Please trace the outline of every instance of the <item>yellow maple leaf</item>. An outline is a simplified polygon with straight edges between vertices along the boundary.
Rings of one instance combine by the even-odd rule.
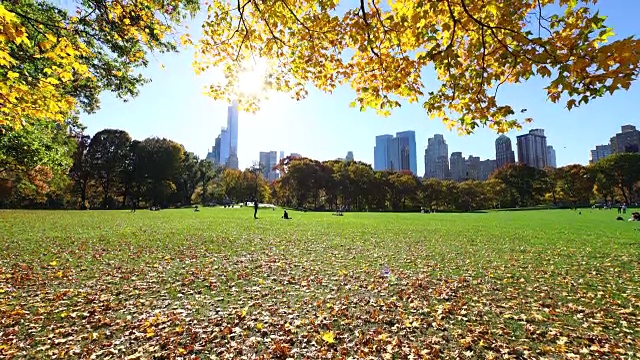
[[[331,344],[335,342],[335,334],[331,331],[327,332],[322,335],[322,340],[329,344]]]

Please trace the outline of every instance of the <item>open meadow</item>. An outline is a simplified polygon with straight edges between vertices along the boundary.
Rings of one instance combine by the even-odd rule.
[[[206,208],[197,214],[190,210],[137,211],[0,211],[0,358],[48,359],[63,358],[136,358],[233,359],[440,358],[637,358],[640,354],[640,232],[638,223],[615,221],[616,211],[582,209],[582,215],[570,210],[529,211],[462,214],[415,214],[347,213],[343,218],[326,213],[289,212],[293,220],[281,220],[282,211],[261,210],[256,221],[250,208],[234,209]]]

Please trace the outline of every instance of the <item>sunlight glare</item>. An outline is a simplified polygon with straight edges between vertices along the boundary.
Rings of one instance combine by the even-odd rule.
[[[268,70],[268,65],[266,59],[256,59],[258,60],[249,62],[244,66],[244,70],[238,75],[238,90],[240,94],[251,96],[258,96],[266,90],[265,88],[266,78]]]

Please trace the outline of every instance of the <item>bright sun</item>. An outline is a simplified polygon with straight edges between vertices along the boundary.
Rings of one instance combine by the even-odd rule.
[[[238,90],[241,94],[251,96],[256,96],[265,91],[265,84],[268,67],[266,59],[258,59],[254,61],[250,61],[243,67],[244,69],[238,76]]]

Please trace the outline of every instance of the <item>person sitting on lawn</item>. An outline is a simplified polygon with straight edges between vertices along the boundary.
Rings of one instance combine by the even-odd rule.
[[[288,220],[293,218],[290,218],[287,211],[285,209],[284,211],[284,215],[283,213],[282,219]]]

